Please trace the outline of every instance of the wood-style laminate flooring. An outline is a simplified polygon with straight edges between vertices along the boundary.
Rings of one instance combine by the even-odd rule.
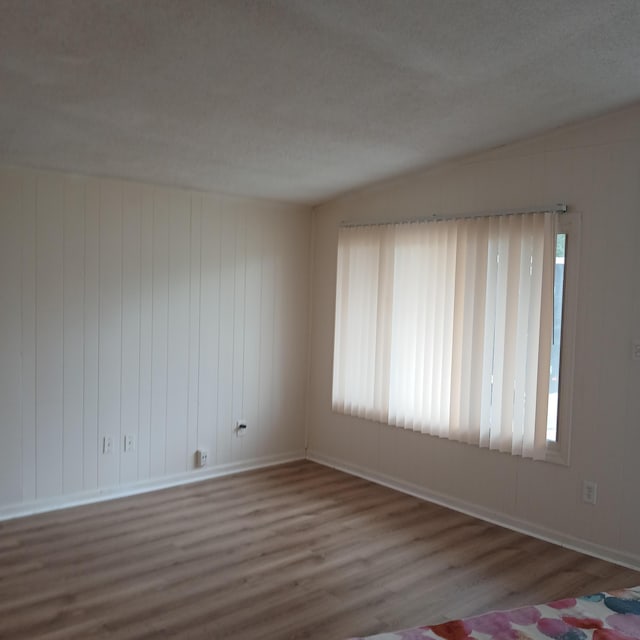
[[[331,640],[436,622],[489,610],[543,602],[560,597],[640,584],[640,574],[439,507],[311,462],[303,461],[126,498],[0,523],[0,637],[13,639],[172,638],[241,640],[304,638]]]

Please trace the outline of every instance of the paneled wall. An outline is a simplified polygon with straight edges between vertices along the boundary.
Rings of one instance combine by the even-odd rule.
[[[310,212],[300,207],[122,182],[12,169],[0,169],[0,508],[181,475],[194,469],[196,448],[208,448],[210,467],[303,454],[306,369],[308,264]],[[232,428],[240,418],[249,424],[245,437],[236,437]],[[102,450],[104,436],[113,438],[113,452],[104,454]],[[134,450],[124,452],[125,435],[134,436]]]
[[[632,360],[631,342],[640,336],[640,105],[609,115],[485,153],[412,174],[353,193],[322,206],[315,213],[315,257],[313,279],[312,359],[309,398],[309,449],[312,457],[385,481],[476,514],[559,541],[640,566],[640,501],[639,497],[640,416],[640,362]],[[573,389],[573,413],[569,466],[531,461],[331,412],[331,397],[337,238],[339,221],[389,221],[428,215],[479,212],[536,206],[564,202],[582,217]],[[580,496],[584,479],[598,482],[598,504],[585,504]]]

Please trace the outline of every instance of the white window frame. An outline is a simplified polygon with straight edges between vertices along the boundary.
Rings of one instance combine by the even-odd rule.
[[[560,374],[558,400],[557,436],[555,441],[547,440],[545,461],[568,466],[570,461],[570,449],[574,392],[575,340],[578,299],[581,237],[581,215],[575,211],[558,216],[557,234],[566,234],[566,249],[563,298],[560,358]]]

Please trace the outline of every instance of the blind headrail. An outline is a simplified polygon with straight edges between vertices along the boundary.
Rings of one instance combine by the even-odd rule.
[[[432,214],[432,215],[400,220],[393,220],[382,222],[363,222],[341,221],[339,227],[381,226],[443,221],[457,219],[467,219],[485,217],[509,215],[519,215],[535,213],[554,213],[563,214],[568,212],[568,206],[564,203],[557,203],[552,205],[541,206],[522,209],[515,209],[445,215]]]

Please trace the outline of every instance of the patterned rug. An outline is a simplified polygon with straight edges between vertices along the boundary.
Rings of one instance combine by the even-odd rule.
[[[484,640],[640,640],[640,587],[616,591],[602,592],[587,596],[560,600],[542,605],[528,606],[505,611],[497,611],[440,624],[368,636],[366,640],[465,640],[469,639]],[[364,637],[351,640],[365,640]]]

